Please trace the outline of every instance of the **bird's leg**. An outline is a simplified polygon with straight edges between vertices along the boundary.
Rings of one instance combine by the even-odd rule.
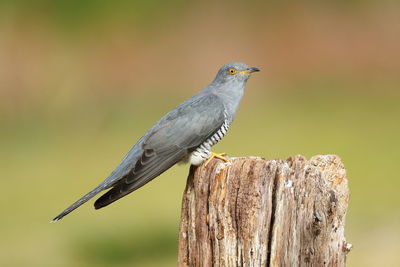
[[[223,156],[227,155],[225,154],[227,153],[222,153],[218,154],[218,153],[211,152],[211,156],[208,158],[204,164],[204,166],[207,166],[210,161],[214,158],[218,158],[226,162],[229,162],[229,159]]]

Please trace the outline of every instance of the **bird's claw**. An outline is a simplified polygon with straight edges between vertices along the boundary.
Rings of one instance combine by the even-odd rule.
[[[207,166],[210,161],[214,158],[217,158],[222,160],[226,162],[229,162],[229,159],[225,157],[223,157],[227,154],[225,153],[218,153],[220,154],[212,152],[211,151],[211,156],[205,161],[204,166]]]

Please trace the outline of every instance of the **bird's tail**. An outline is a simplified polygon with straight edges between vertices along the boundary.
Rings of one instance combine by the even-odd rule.
[[[66,209],[52,220],[51,222],[56,222],[62,219],[62,218],[70,213],[80,206],[85,203],[96,195],[103,190],[107,188],[104,185],[103,183],[85,195],[81,198]]]

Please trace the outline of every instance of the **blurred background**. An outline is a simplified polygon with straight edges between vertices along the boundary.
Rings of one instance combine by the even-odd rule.
[[[164,114],[211,82],[220,66],[230,61],[243,61],[262,70],[250,79],[243,102],[229,134],[214,150],[234,156],[261,156],[269,159],[284,158],[294,155],[339,154],[347,168],[351,194],[346,231],[347,240],[355,246],[348,256],[348,266],[399,266],[400,262],[400,181],[397,167],[400,148],[400,3],[394,0],[308,1],[177,1],[125,1],[1,0],[0,5],[0,211],[0,266],[176,266],[177,240],[181,199],[189,166],[176,166],[138,191],[104,209],[94,211],[91,201],[57,224],[48,224],[53,217],[96,185],[109,174],[139,137]]]

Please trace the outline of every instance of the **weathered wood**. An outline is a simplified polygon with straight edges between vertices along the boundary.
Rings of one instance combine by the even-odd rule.
[[[181,221],[179,237],[179,266],[345,266],[346,255],[352,246],[346,242],[344,234],[345,218],[349,196],[345,169],[339,157],[334,155],[316,156],[307,161],[303,156],[292,157],[286,160],[268,160],[254,157],[233,159],[228,163],[215,159],[205,167],[191,168],[183,198]]]

